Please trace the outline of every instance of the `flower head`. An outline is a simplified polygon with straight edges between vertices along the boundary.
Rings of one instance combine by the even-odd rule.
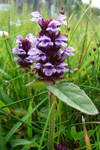
[[[34,60],[34,57],[29,55],[29,52],[33,50],[35,51],[34,52],[35,55],[37,50],[36,49],[34,50],[34,44],[34,43],[36,39],[32,34],[28,34],[26,37],[26,39],[23,39],[22,36],[18,35],[17,37],[16,44],[17,42],[17,46],[16,47],[12,49],[12,52],[17,54],[18,56],[19,57],[15,57],[14,60],[15,61],[17,61],[19,63],[20,67],[30,68],[30,67],[32,64]]]
[[[36,71],[42,80],[55,81],[60,79],[64,73],[69,71],[68,66],[68,64],[64,63],[64,59],[65,60],[67,56],[74,56],[73,51],[75,50],[71,47],[67,47],[67,40],[68,40],[66,36],[62,36],[60,26],[62,25],[66,26],[67,24],[66,19],[65,21],[66,17],[65,15],[60,15],[57,20],[52,20],[52,19],[44,21],[44,20],[40,14],[41,13],[35,12],[32,13],[33,19],[32,17],[32,22],[36,22],[37,21],[39,25],[41,30],[39,33],[38,40],[37,38],[36,44],[36,48],[38,52],[37,53],[34,57],[35,57],[36,62],[39,62],[35,66]],[[32,56],[32,52],[34,56],[34,51],[33,53],[32,50],[28,53]],[[60,49],[63,47],[65,48],[64,51]]]

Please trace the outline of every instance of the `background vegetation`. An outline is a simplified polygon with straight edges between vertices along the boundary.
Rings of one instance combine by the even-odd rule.
[[[4,35],[0,37],[0,138],[2,142],[0,142],[0,150],[6,150],[4,149],[14,150],[18,149],[23,150],[30,150],[28,149],[36,150],[41,140],[42,134],[46,133],[43,139],[42,138],[43,144],[42,150],[47,150],[48,134],[48,125],[45,131],[43,130],[48,116],[48,92],[46,89],[44,84],[40,84],[34,83],[31,87],[31,94],[29,94],[28,89],[25,85],[38,77],[30,71],[29,73],[25,74],[24,70],[18,68],[18,64],[13,61],[14,57],[12,53],[12,48],[16,46],[15,41],[17,35],[21,35],[24,37],[29,33],[31,33],[36,36],[37,36],[40,29],[37,24],[33,24],[30,20],[32,17],[29,11],[28,14],[26,3],[24,3],[23,10],[20,12],[16,12],[14,5],[14,3],[11,4],[11,10],[9,7],[9,11],[0,12],[0,31],[7,31],[9,34],[9,36],[4,36]],[[100,44],[100,20],[99,16],[95,12],[93,15],[94,9],[93,10],[90,5],[85,5],[81,6],[77,1],[75,7],[73,8],[64,7],[68,22],[68,27],[62,27],[62,33],[68,37],[68,45],[74,47],[75,51],[75,55],[72,59],[68,57],[66,61],[69,65],[70,72],[64,74],[65,78],[63,81],[71,82],[77,85],[86,92],[96,106],[99,112],[100,108]],[[86,125],[92,149],[100,150],[100,127],[99,123],[100,119],[99,113],[97,116],[89,116],[81,113],[74,109],[57,100],[57,107],[55,123],[55,144],[59,144],[63,140],[71,150],[76,149],[86,149],[84,138],[84,134],[82,126],[82,114],[86,120]],[[50,18],[46,9],[46,5],[44,3],[40,9],[40,13],[42,14],[43,18],[48,19]],[[52,17],[54,20],[59,14],[60,6],[57,6],[56,11]],[[29,105],[32,99],[33,101],[33,108]],[[73,10],[71,12],[67,11],[71,9]]]

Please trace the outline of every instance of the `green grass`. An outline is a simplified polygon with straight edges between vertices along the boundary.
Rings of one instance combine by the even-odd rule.
[[[44,85],[35,83],[31,86],[31,90],[32,96],[29,95],[28,91],[26,86],[22,86],[27,84],[26,79],[26,75],[23,69],[18,69],[18,64],[13,61],[14,57],[12,53],[12,48],[16,46],[15,41],[17,35],[22,35],[24,38],[28,33],[32,33],[35,37],[40,30],[36,23],[33,24],[30,20],[32,18],[31,14],[27,12],[27,8],[25,4],[22,13],[15,13],[13,3],[10,12],[0,12],[0,30],[9,32],[9,37],[0,37],[0,101],[0,138],[3,144],[1,145],[0,150],[4,150],[9,149],[14,150],[19,149],[23,150],[27,150],[31,148],[33,150],[40,145],[40,149],[47,150],[48,146],[48,122],[50,111],[48,114],[48,94]],[[67,58],[66,62],[69,64],[70,72],[64,74],[65,78],[64,81],[72,82],[77,85],[82,89],[85,90],[86,94],[91,98],[93,102],[96,106],[99,112],[100,108],[100,49],[97,45],[97,42],[99,42],[100,36],[100,22],[99,18],[91,13],[90,7],[87,8],[79,6],[81,9],[79,16],[73,13],[68,19],[68,27],[71,27],[69,32],[66,27],[62,27],[62,34],[67,34],[69,41],[68,45],[74,47],[75,51],[75,57]],[[57,100],[58,106],[56,107],[55,130],[55,138],[54,142],[58,144],[62,141],[66,142],[70,149],[86,149],[85,141],[84,140],[84,136],[80,136],[79,139],[75,140],[71,133],[71,132],[75,126],[79,134],[83,130],[82,125],[82,113],[80,113],[76,110],[67,106],[61,102]],[[90,142],[92,148],[96,147],[96,150],[99,150],[100,146],[100,131],[99,122],[100,120],[99,115],[95,116],[90,116],[84,115],[86,119],[86,124],[87,130],[94,130],[94,133],[91,131]],[[37,79],[37,75],[32,74],[30,69],[30,72],[26,74],[29,76],[29,82],[34,81],[32,80]],[[45,19],[48,19],[49,17],[45,11],[46,10],[42,8],[41,13]],[[30,99],[32,99],[32,97],[34,102],[33,109],[28,109]],[[20,139],[20,144],[14,146],[14,139]],[[16,26],[19,18],[21,21],[21,26]],[[33,116],[29,122],[28,118],[32,112]],[[22,138],[28,141],[23,144]],[[27,129],[31,128],[31,134]],[[93,48],[96,48],[96,51],[94,52]],[[32,134],[31,141],[29,138],[31,135]],[[2,106],[1,100],[4,104]],[[91,56],[88,54],[91,53]],[[7,110],[4,108],[8,108]]]

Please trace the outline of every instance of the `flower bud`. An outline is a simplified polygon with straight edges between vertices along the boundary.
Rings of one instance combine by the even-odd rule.
[[[100,47],[100,43],[98,42],[97,41],[97,46]]]
[[[91,56],[91,52],[89,52],[90,57]]]
[[[94,65],[94,61],[89,62],[93,65]]]
[[[96,48],[93,48],[94,53],[96,50]]]

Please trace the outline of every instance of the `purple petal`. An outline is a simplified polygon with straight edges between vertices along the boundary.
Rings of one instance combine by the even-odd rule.
[[[42,66],[47,67],[49,66],[54,67],[51,63],[47,62],[45,65]]]
[[[67,43],[63,42],[61,42],[61,46],[66,47],[67,45]]]
[[[65,21],[59,20],[59,22],[65,26],[67,25],[67,21]]]
[[[55,40],[63,41],[67,42],[66,41],[69,39],[65,36],[61,36],[59,37]]]
[[[42,26],[43,24],[43,20],[44,19],[40,18],[38,20],[39,25]]]
[[[56,27],[58,28],[55,28],[49,27],[45,30],[54,32],[61,31],[60,28]]]
[[[60,45],[62,44],[58,41],[56,41],[55,44],[59,46]]]
[[[41,66],[41,64],[39,63],[34,66],[39,69]]]
[[[33,38],[33,36],[30,32],[26,37],[27,41],[28,40],[31,38]]]
[[[63,54],[61,53],[65,52],[60,49],[58,52],[60,53],[58,54]]]
[[[61,73],[62,71],[62,69],[60,68],[58,68],[56,69],[57,73]]]
[[[25,58],[24,61],[28,63],[33,63],[34,60],[32,56],[29,56]]]
[[[76,55],[73,53],[69,53],[69,56],[73,56],[72,57]]]
[[[48,68],[43,68],[43,72],[45,72],[47,69]]]
[[[33,56],[32,56],[34,61],[36,62],[40,60],[40,57],[37,55]]]
[[[18,49],[17,48],[13,48],[12,51],[12,53],[17,53]]]
[[[64,52],[67,53],[65,54],[70,56],[68,52]]]
[[[59,28],[61,24],[60,23],[59,21],[55,20],[54,20],[50,22],[47,29],[45,30],[55,32],[60,31],[60,28]]]
[[[35,55],[39,53],[39,50],[35,48],[31,48],[28,53],[28,55]]]
[[[66,59],[67,55],[68,54],[64,53],[61,55],[61,62],[62,62]]]
[[[17,54],[22,56],[26,55],[26,51],[22,50],[24,49],[19,49],[17,52]]]
[[[15,62],[19,60],[18,56],[17,58],[16,56],[14,59]]]
[[[34,17],[38,17],[36,18],[41,17],[40,13],[38,11],[34,11],[36,12],[32,12],[31,15]]]
[[[59,15],[57,20],[62,20],[68,18],[64,15]]]
[[[37,12],[33,12],[30,14],[34,17],[30,20],[33,22],[35,22],[39,21],[40,17],[41,19],[42,17],[39,12],[35,11]]]
[[[67,21],[64,21],[65,18],[66,20],[66,16],[64,15],[60,15],[57,20],[62,24],[65,26],[67,25]]]
[[[51,42],[47,43],[51,46],[53,45],[53,42]]]
[[[64,68],[64,72],[68,72],[70,70],[68,68]]]
[[[57,67],[68,66],[68,64],[63,62],[58,65],[57,66]]]
[[[56,71],[56,69],[53,68],[52,71],[54,74]]]
[[[44,35],[40,37],[39,40],[40,41],[46,40],[50,41],[51,39],[47,36]]]
[[[68,47],[64,50],[69,51],[74,51],[76,50],[72,47]]]
[[[41,42],[40,44],[39,42],[39,46],[44,47],[48,46],[48,43]]]
[[[37,22],[39,20],[35,18],[33,18],[32,17],[31,22]]]
[[[59,21],[55,20],[54,20],[50,22],[48,26],[50,27],[53,26],[51,27],[56,27],[61,25]]]
[[[30,41],[32,43],[36,42],[37,38],[35,37],[30,33],[26,36],[26,39]]]
[[[52,75],[52,71],[50,70],[46,70],[45,73],[46,76],[51,76]]]
[[[41,56],[40,59],[44,61],[46,58],[46,56]]]
[[[22,40],[22,36],[18,35],[15,37],[17,38],[16,43],[20,43],[18,42]]]

